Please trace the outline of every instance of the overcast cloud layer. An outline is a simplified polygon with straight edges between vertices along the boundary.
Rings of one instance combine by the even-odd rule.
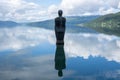
[[[57,4],[52,4],[49,6],[44,7],[44,6],[41,5],[43,1],[44,0],[39,0],[39,3],[37,3],[31,0],[31,2],[27,0],[0,0],[0,20],[11,20],[20,22],[23,21],[35,21],[48,19],[53,18],[56,16],[57,16],[57,10],[59,9],[63,9],[64,11],[64,16],[73,16],[80,15],[78,16],[85,15],[101,15],[110,13],[114,13],[120,11],[119,8],[120,10],[120,0],[62,0],[61,3]]]

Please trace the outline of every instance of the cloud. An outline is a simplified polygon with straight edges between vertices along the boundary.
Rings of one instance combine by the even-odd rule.
[[[46,13],[44,9],[39,5],[33,2],[27,2],[24,0],[2,0],[4,1],[0,1],[0,9],[1,11],[0,12],[1,16],[0,14],[1,20],[7,20],[22,21],[27,21],[36,20],[40,20],[41,16]]]
[[[120,7],[120,1],[118,7],[119,9]]]
[[[118,0],[70,0],[72,1],[66,0],[62,0],[61,6],[62,10],[63,8],[65,12],[68,16],[68,14],[71,15],[83,15],[87,13],[91,13],[92,15],[96,14],[94,15],[100,14],[113,13],[119,11],[118,6],[120,4],[118,4],[120,1]],[[115,9],[111,11],[110,12],[111,9]],[[112,12],[113,11],[115,12]]]
[[[79,15],[77,16],[88,15],[102,15],[110,13],[114,13],[120,11],[119,8],[120,10],[120,1],[118,0],[90,0],[92,1],[88,0],[70,0],[72,1],[66,0],[62,0],[61,3],[57,4],[54,4],[56,3],[50,5],[46,7],[42,6],[42,1],[41,3],[37,3],[33,1],[31,3],[29,0],[29,2],[25,0],[3,0],[1,1],[0,2],[0,20],[11,20],[20,22],[31,21],[37,21],[49,19],[53,18],[57,16],[57,12],[59,9],[63,9],[64,11],[64,16],[74,16]]]
[[[38,21],[49,19],[53,18],[57,15],[55,15],[57,11],[56,9],[58,8],[56,5],[52,4],[48,7],[44,7],[39,4],[38,4],[34,2],[28,2],[24,0],[2,0],[4,1],[0,1],[0,20],[10,20],[19,22]]]

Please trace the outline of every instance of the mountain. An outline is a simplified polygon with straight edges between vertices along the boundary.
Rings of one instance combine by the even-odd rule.
[[[0,27],[11,27],[19,25],[18,23],[11,21],[0,21]]]
[[[98,18],[89,22],[83,24],[84,26],[92,28],[100,32],[107,33],[108,34],[112,34],[119,35],[120,37],[120,12],[117,13],[111,14],[109,14],[105,15]]]
[[[83,27],[78,24],[83,23],[90,22],[90,21],[95,19],[99,17],[100,16],[68,16],[70,17],[66,17],[66,31],[72,33],[80,33],[78,32],[83,33],[96,33],[96,31],[92,29],[87,27]],[[10,27],[21,26],[36,27],[42,28],[50,30],[54,30],[54,26],[55,22],[54,24],[54,19],[52,19],[50,20],[40,21],[36,22],[32,22],[22,23],[18,23],[11,21],[0,21],[0,27]]]
[[[89,28],[82,27],[78,27],[80,26],[77,24],[82,23],[88,22],[99,17],[100,16],[68,16],[70,17],[66,17],[66,26],[67,30],[66,28],[67,32],[88,32],[88,28],[89,30],[89,32],[95,32],[95,31]],[[35,27],[41,27],[42,28],[54,30],[54,20],[52,19],[50,20],[42,21],[34,22],[26,23],[27,26],[35,26],[33,27],[37,26]]]

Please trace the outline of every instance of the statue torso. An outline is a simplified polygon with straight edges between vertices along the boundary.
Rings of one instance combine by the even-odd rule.
[[[66,19],[63,17],[58,17],[56,18],[55,19],[55,29],[57,32],[61,32],[65,31],[65,27]]]

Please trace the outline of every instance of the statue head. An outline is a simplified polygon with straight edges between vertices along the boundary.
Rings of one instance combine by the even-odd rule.
[[[58,15],[61,16],[62,16],[63,12],[62,10],[58,10]]]

